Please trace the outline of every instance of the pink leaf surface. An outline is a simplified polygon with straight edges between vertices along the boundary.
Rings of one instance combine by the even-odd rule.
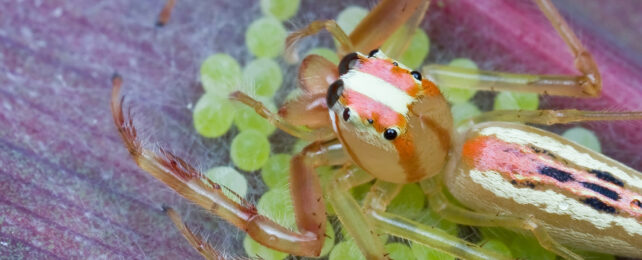
[[[207,237],[220,249],[233,255],[241,255],[240,232],[181,198],[168,188],[137,168],[125,149],[113,125],[109,105],[111,88],[109,78],[117,70],[125,79],[124,92],[135,112],[136,123],[146,144],[160,143],[202,168],[230,164],[228,158],[229,135],[217,140],[202,138],[193,131],[190,108],[202,92],[198,82],[200,64],[209,54],[227,52],[245,65],[252,58],[243,45],[244,32],[250,22],[261,15],[256,1],[178,1],[169,24],[163,28],[153,26],[163,1],[12,1],[4,0],[0,19],[0,181],[0,258],[61,259],[174,259],[199,257],[160,210],[162,204],[174,206],[197,232]],[[567,48],[530,2],[508,1],[444,0],[432,5],[424,25],[432,41],[430,62],[445,62],[456,57],[472,57],[482,68],[520,72],[575,73]],[[633,0],[616,2],[567,0],[555,2],[594,55],[604,76],[604,94],[600,99],[574,100],[563,98],[544,98],[545,107],[622,110],[642,110],[642,49],[639,44],[642,39],[641,3]],[[642,171],[642,141],[641,122],[585,124],[598,132],[605,154]],[[299,28],[311,20],[332,18],[348,4],[339,1],[303,1],[299,14],[286,25],[289,29]],[[252,177],[250,197],[255,199],[265,186]],[[285,86],[292,87],[296,66],[287,67]],[[306,44],[330,46],[327,36]],[[372,6],[372,2],[354,1],[363,6]]]

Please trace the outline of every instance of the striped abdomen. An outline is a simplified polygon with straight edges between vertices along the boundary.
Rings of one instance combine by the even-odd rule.
[[[467,206],[476,210],[495,214],[499,213],[524,217],[531,215],[542,221],[553,238],[572,247],[621,255],[638,257],[642,256],[642,185],[642,174],[605,156],[573,143],[551,133],[524,125],[508,123],[485,123],[477,126],[469,132],[463,145],[460,160],[454,172],[446,177],[449,189],[455,197]]]

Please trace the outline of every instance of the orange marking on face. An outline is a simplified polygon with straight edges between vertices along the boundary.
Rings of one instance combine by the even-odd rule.
[[[392,142],[396,149],[399,156],[399,163],[402,167],[406,175],[406,179],[410,182],[415,182],[419,180],[425,176],[425,170],[421,168],[420,164],[421,160],[417,155],[416,150],[412,136],[408,135],[403,135],[398,137],[394,140]]]
[[[512,143],[508,143],[495,137],[489,136],[471,138],[463,145],[462,160],[472,168],[482,171],[495,171],[500,173],[506,178],[514,183],[529,184],[534,188],[547,189],[547,187],[555,187],[570,195],[580,198],[598,198],[603,203],[616,209],[616,214],[624,213],[642,221],[642,209],[630,208],[631,203],[642,196],[633,191],[604,180],[599,179],[584,170],[569,167],[546,155],[538,154],[529,147]],[[586,183],[598,185],[618,195],[616,199],[586,187]],[[563,172],[569,176],[562,179],[547,175],[540,171],[545,167]]]
[[[343,94],[346,101],[345,105],[351,107],[353,112],[357,112],[362,119],[373,119],[374,123],[373,125],[378,132],[383,132],[387,127],[396,126],[402,129],[406,127],[406,120],[404,116],[396,112],[390,108],[358,92],[348,89],[346,89]]]
[[[424,94],[428,96],[435,96],[441,94],[441,93],[437,86],[431,81],[426,79],[422,79],[422,87],[424,91]]]
[[[409,71],[397,66],[394,66],[391,61],[383,59],[371,58],[370,59],[362,60],[358,67],[358,70],[375,76],[391,84],[405,92],[409,95],[415,97],[419,90],[421,89]]]

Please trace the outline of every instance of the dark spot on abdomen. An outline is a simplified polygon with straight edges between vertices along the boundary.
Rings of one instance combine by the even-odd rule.
[[[564,182],[573,181],[575,180],[571,174],[565,171],[560,170],[552,167],[546,166],[545,166],[538,169],[539,173],[553,178],[560,182]]]
[[[610,182],[621,187],[625,186],[624,185],[624,183],[620,180],[616,178],[610,173],[609,172],[592,169],[588,171],[588,172],[594,175],[598,178],[605,181]]]
[[[589,197],[581,200],[580,201],[588,205],[596,210],[612,214],[616,214],[616,209],[613,207],[608,205],[602,201],[597,198],[593,197]]]
[[[612,190],[597,184],[586,182],[580,182],[584,187],[599,193],[611,199],[616,201],[620,199],[620,197],[618,193]]]

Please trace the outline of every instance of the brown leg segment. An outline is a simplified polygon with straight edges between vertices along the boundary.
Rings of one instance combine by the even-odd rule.
[[[173,9],[175,4],[175,0],[167,0],[157,19],[156,26],[161,27],[167,24],[171,16],[171,13]]]
[[[403,53],[406,49],[411,40],[414,33],[418,28],[426,13],[430,4],[430,0],[425,0],[419,5],[404,25],[400,26],[397,30],[400,35],[392,41],[386,41],[389,45],[382,51],[389,57],[394,59],[398,59]]]
[[[172,208],[168,207],[163,207],[163,211],[167,214],[177,228],[194,248],[206,259],[211,260],[223,260],[219,253],[211,247],[208,243],[203,241],[202,238],[194,234],[184,223],[181,218]]]
[[[422,8],[427,8],[426,0],[381,0],[374,8],[356,27],[349,36],[350,40],[354,46],[354,50],[364,53],[367,53],[374,49],[380,48],[387,39],[401,26],[405,23]],[[423,16],[423,13],[418,14]]]
[[[254,240],[265,246],[281,251],[300,256],[318,256],[322,247],[325,229],[319,228],[316,217],[308,220],[309,215],[297,216],[297,223],[317,223],[317,225],[299,224],[301,233],[294,232],[277,224],[266,217],[259,214],[254,206],[245,200],[238,203],[225,195],[222,189],[226,188],[203,177],[202,173],[198,171],[182,159],[162,149],[157,152],[142,147],[131,117],[131,112],[125,117],[122,106],[124,98],[119,95],[122,84],[122,78],[116,74],[112,79],[113,87],[111,105],[114,122],[128,150],[137,164],[144,170],[173,189],[179,194],[248,233]],[[314,186],[315,174],[312,178],[300,177],[306,181],[308,187]],[[325,217],[325,206],[321,203],[317,211]],[[294,209],[297,213],[303,211],[300,209]],[[320,225],[325,224],[325,218]],[[317,180],[316,185],[320,185]]]
[[[496,91],[512,91],[531,92],[549,95],[579,97],[583,98],[596,97],[601,94],[602,82],[598,68],[590,53],[581,43],[561,15],[549,0],[534,0],[538,6],[568,46],[574,58],[574,65],[582,75],[578,76],[517,74],[488,71],[479,71],[440,65],[428,65],[423,68],[423,72],[435,81],[436,85],[459,88],[467,88]],[[477,80],[477,84],[473,86],[463,85],[451,86],[440,82],[439,78],[443,76]]]
[[[293,157],[291,161],[289,181],[296,219],[299,230],[305,230],[323,236],[325,229],[326,218],[325,209],[325,203],[323,197],[323,191],[317,174],[315,168],[324,165],[340,165],[346,163],[348,158],[344,153],[341,145],[336,139],[325,143],[315,142],[307,146],[298,154]]]
[[[304,38],[319,33],[323,29],[327,30],[340,45],[338,52],[340,56],[344,55],[350,52],[354,51],[354,47],[347,35],[337,24],[334,20],[318,20],[312,22],[306,27],[290,34],[286,39],[286,48],[285,57],[286,61],[293,63],[298,60],[298,55],[295,50],[295,43]]]

